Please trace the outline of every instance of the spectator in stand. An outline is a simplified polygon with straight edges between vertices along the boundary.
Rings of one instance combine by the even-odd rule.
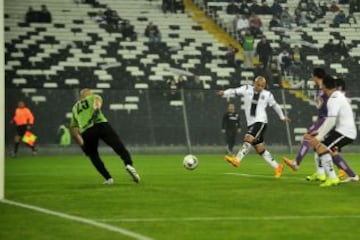
[[[92,5],[93,7],[97,7],[99,4],[96,0],[79,0],[81,1],[84,3],[86,3]],[[78,0],[76,0],[78,1],[80,1]]]
[[[238,14],[239,10],[238,6],[235,4],[234,0],[232,0],[228,5],[226,9],[226,13],[232,15]]]
[[[278,61],[278,66],[279,72],[280,70],[282,74],[288,74],[288,70],[292,63],[291,58],[291,57],[288,51],[284,49],[278,56],[277,63]]]
[[[269,23],[269,30],[272,30],[272,28],[277,27],[281,27],[280,21],[279,20],[277,16],[275,15],[273,15],[273,16]]]
[[[357,24],[357,21],[353,14],[351,12],[351,15],[350,13],[346,19],[346,23],[353,24]]]
[[[41,5],[41,11],[39,13],[39,17],[38,21],[44,23],[51,23],[52,21],[52,16],[50,12],[48,10],[46,6],[47,5]]]
[[[243,15],[239,16],[238,14],[236,22],[236,29],[239,34],[242,35],[243,31],[245,31],[249,28],[250,24],[249,26],[249,21],[247,17],[245,16],[247,15]]]
[[[200,76],[195,74],[192,79],[191,77],[190,79],[191,89],[194,89],[198,91],[191,91],[193,96],[196,101],[204,102],[205,98],[204,91],[199,91],[204,89],[204,84],[202,80],[201,82]]]
[[[239,14],[244,15],[248,15],[246,16],[250,15],[250,9],[246,2],[247,1],[243,1],[240,6],[239,10]]]
[[[281,26],[287,28],[291,28],[291,25],[294,21],[293,16],[290,14],[289,9],[288,7],[285,7],[284,11],[282,13],[280,21]]]
[[[93,17],[92,18],[94,21],[101,24],[102,23],[106,23],[104,14],[103,13],[100,9],[97,14],[96,12],[96,15]]]
[[[179,9],[183,14],[185,9],[185,8],[182,0],[163,0],[162,3],[162,7],[163,13],[167,13],[168,11],[174,13],[176,13]]]
[[[104,12],[105,21],[107,22],[108,26],[114,29],[118,29],[119,27],[119,22],[121,19],[118,14],[117,11],[113,11],[112,9],[108,7]]]
[[[137,39],[137,35],[135,31],[134,32],[134,28],[127,19],[121,25],[121,32],[124,40],[128,39],[129,37],[130,41],[136,41]]]
[[[315,16],[319,18],[322,17],[322,12],[320,8],[315,2],[314,0],[309,0],[308,4],[307,5],[307,12],[308,12]]]
[[[175,0],[162,0],[162,7],[163,13],[167,13],[169,11],[173,13],[175,13],[176,12],[175,7]]]
[[[161,35],[160,31],[157,26],[158,25],[155,25],[151,22],[150,21],[145,30],[145,36],[148,37],[150,42],[152,43],[156,43],[161,41]]]
[[[258,4],[257,0],[253,0],[251,5],[250,8],[250,14],[260,14],[261,10],[261,6]]]
[[[262,0],[262,3],[260,7],[259,14],[269,15],[273,14],[271,8],[267,5],[269,4],[265,1],[267,0]]]
[[[360,4],[359,0],[350,0],[349,3],[349,14],[353,14],[355,12],[360,12]]]
[[[299,16],[297,16],[295,22],[296,20],[297,25],[302,26],[307,26],[305,25],[309,23],[309,19],[308,21],[306,14],[308,13],[306,12],[300,12]]]
[[[176,11],[180,10],[182,14],[183,13],[185,12],[185,6],[183,0],[175,0],[175,5]]]
[[[250,31],[253,36],[256,37],[260,35],[261,35],[262,31],[261,32],[262,22],[259,16],[255,14],[252,14],[250,18],[250,23],[249,21],[250,27]]]
[[[183,75],[179,75],[176,81],[177,87],[178,89],[182,89],[186,88],[188,84],[187,81],[186,77]]]
[[[335,16],[333,20],[333,23],[335,27],[339,27],[339,25],[347,22],[346,17],[346,16],[343,10],[340,10]]]
[[[291,65],[289,66],[289,70],[293,75],[294,78],[300,75],[302,70],[303,62],[303,56],[301,50],[298,45],[295,45],[293,49],[291,50],[290,55],[291,61]]]
[[[328,2],[324,1],[320,3],[319,2],[320,13],[321,13],[320,17],[321,17],[325,16],[327,11],[329,11],[329,9],[327,5],[327,3]]]
[[[336,52],[340,55],[341,59],[341,61],[344,57],[345,59],[350,57],[349,53],[348,52],[348,48],[344,41],[344,39],[343,37],[335,47]]]
[[[282,14],[283,9],[281,5],[278,0],[275,0],[273,3],[272,7],[271,5],[271,10],[272,14],[278,17],[279,18]]]
[[[28,11],[26,13],[25,18],[25,22],[28,23],[37,22],[38,20],[38,13],[36,11],[35,12],[31,6],[29,6]]]
[[[244,64],[243,68],[246,69],[253,69],[254,67],[253,63],[254,53],[254,40],[255,40],[253,35],[251,35],[250,31],[247,30],[242,40],[242,45],[244,52]]]
[[[263,69],[267,69],[269,66],[269,62],[271,61],[272,49],[269,42],[267,40],[265,36],[263,36],[260,42],[258,42],[256,49],[256,53],[259,57],[259,61],[262,66]]]
[[[315,21],[318,17],[320,15],[314,15],[314,12],[308,11],[307,13],[306,11],[306,16],[305,16],[307,21],[311,23],[315,22]]]
[[[180,100],[181,98],[179,90],[178,92],[179,87],[178,89],[177,79],[173,78],[169,78],[171,79],[167,80],[167,84],[169,89],[168,98],[169,101],[176,100]]]
[[[229,45],[229,46],[225,55],[227,60],[228,66],[233,67],[237,67],[236,57],[236,53],[237,54],[239,50],[232,45]]]
[[[333,41],[333,39],[329,39],[327,43],[325,43],[323,47],[321,52],[327,57],[332,57],[335,52],[335,47],[336,47]]]
[[[332,2],[329,8],[329,11],[334,12],[338,12],[340,9],[336,2],[337,1],[332,1]]]

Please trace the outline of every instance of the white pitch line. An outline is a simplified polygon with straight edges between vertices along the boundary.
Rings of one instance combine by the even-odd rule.
[[[3,203],[20,207],[27,209],[45,214],[54,216],[73,221],[83,223],[90,225],[110,231],[122,234],[123,235],[139,240],[153,240],[153,239],[143,235],[118,227],[103,223],[90,219],[71,215],[39,207],[14,201],[3,199],[0,203]]]
[[[326,219],[360,219],[360,215],[339,215],[319,216],[315,215],[305,216],[297,215],[299,216],[261,216],[255,217],[257,216],[251,217],[247,216],[231,217],[185,217],[173,218],[175,217],[169,218],[125,218],[103,219],[97,219],[97,221],[106,222],[176,222],[197,221],[237,221],[235,220],[242,221],[264,221],[287,220],[312,220],[321,219],[319,220]]]
[[[229,175],[233,175],[245,177],[252,178],[262,178],[271,179],[275,179],[275,177],[274,176],[266,175],[249,174],[241,173],[225,173],[223,174]],[[301,179],[299,178],[293,177],[281,176],[280,179]]]

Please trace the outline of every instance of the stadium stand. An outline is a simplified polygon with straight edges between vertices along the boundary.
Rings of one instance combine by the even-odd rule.
[[[160,7],[161,1],[104,0],[98,1],[96,5],[80,4],[73,0],[62,1],[33,0],[27,1],[5,2],[5,83],[8,90],[7,98],[9,102],[16,102],[17,98],[24,98],[31,101],[30,106],[36,106],[38,116],[49,116],[45,119],[39,118],[39,126],[44,126],[40,134],[39,141],[54,142],[46,133],[53,132],[64,119],[69,117],[68,113],[77,96],[78,88],[89,87],[103,94],[105,99],[111,105],[105,110],[111,120],[120,123],[117,130],[121,131],[125,140],[131,144],[184,144],[185,139],[181,107],[183,103],[180,99],[168,101],[169,92],[166,81],[184,73],[188,83],[192,81],[192,74],[199,75],[201,82],[199,90],[204,90],[204,100],[197,98],[197,93],[190,89],[186,91],[187,110],[189,111],[190,127],[194,144],[220,144],[222,140],[217,133],[221,116],[219,109],[224,109],[225,103],[216,99],[215,92],[220,89],[237,86],[241,84],[250,84],[256,72],[229,65],[224,57],[227,49],[226,45],[218,40],[201,22],[194,21],[191,11],[164,14]],[[298,92],[283,91],[288,103],[285,107],[293,119],[292,133],[297,134],[299,129],[311,121],[311,115],[305,117],[303,112],[313,112],[312,89],[309,73],[312,67],[320,65],[328,66],[330,72],[340,74],[346,78],[350,89],[358,89],[356,79],[360,72],[360,25],[342,25],[338,28],[330,27],[332,15],[327,13],[324,18],[300,28],[268,30],[271,15],[260,15],[264,26],[263,34],[271,41],[271,46],[275,49],[274,57],[282,48],[302,44],[302,51],[305,56],[305,64],[299,81],[305,81],[300,98]],[[234,16],[225,13],[226,1],[208,1],[207,6],[202,5],[202,1],[194,1],[199,6],[236,40],[235,33],[231,22]],[[121,31],[93,19],[100,12],[104,12],[108,8],[116,11],[121,21],[129,21],[137,36],[136,40],[124,39]],[[352,58],[330,59],[321,54],[320,50],[331,36],[337,41],[343,37],[350,48],[349,54]],[[24,16],[29,6],[40,6],[45,3],[52,15],[52,23],[26,23]],[[144,36],[144,30],[150,20],[160,28],[162,42],[149,44],[148,38]],[[281,143],[281,139],[286,139],[284,127],[272,122],[268,134],[280,135],[273,143]],[[286,5],[293,9],[297,1],[288,0]],[[279,101],[284,97],[276,90],[276,97]],[[354,100],[354,110],[358,110],[359,101]],[[292,85],[297,83],[290,76],[286,76]],[[199,109],[212,109],[209,111],[202,111],[199,115]],[[124,128],[121,124],[128,123],[130,127]],[[169,131],[176,137],[168,138]],[[7,116],[11,116],[11,111],[7,109]]]

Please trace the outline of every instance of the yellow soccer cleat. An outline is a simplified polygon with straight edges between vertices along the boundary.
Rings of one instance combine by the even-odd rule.
[[[282,174],[283,168],[284,166],[281,164],[280,163],[276,169],[275,167],[275,178],[280,178]]]
[[[306,180],[309,181],[325,181],[326,179],[326,175],[324,174],[313,173],[312,175],[306,177]]]
[[[340,179],[338,178],[328,178],[324,183],[320,184],[320,187],[327,187],[336,186],[340,183]]]
[[[224,158],[225,161],[229,162],[232,166],[237,168],[238,166],[239,168],[240,163],[239,159],[235,156],[232,156],[226,155]]]

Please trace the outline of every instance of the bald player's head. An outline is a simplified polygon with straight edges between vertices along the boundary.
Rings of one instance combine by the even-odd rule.
[[[81,100],[87,97],[88,96],[89,96],[93,94],[91,90],[92,89],[87,88],[83,88],[85,89],[80,90],[80,100]]]
[[[266,86],[266,80],[263,76],[259,76],[255,78],[254,83],[254,88],[256,92],[261,92]]]

